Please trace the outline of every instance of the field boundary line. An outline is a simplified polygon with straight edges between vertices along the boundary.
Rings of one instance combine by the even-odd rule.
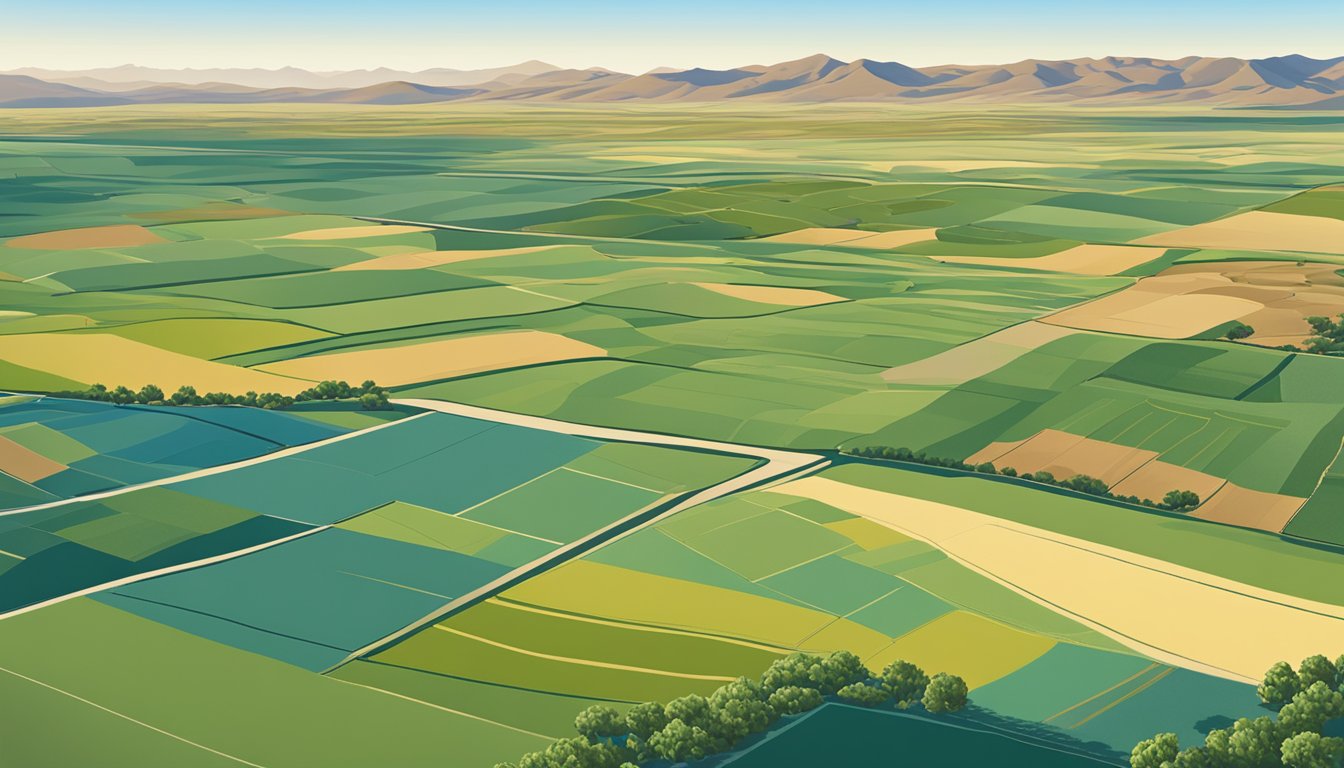
[[[678,672],[653,668],[649,668],[575,657],[571,657],[531,650],[511,645],[450,627],[434,625],[434,629],[462,637],[511,652],[542,659],[577,665],[687,679],[731,682],[737,678],[730,676]]]
[[[63,602],[136,583],[142,581],[211,565],[245,556],[331,529],[333,525],[316,526],[287,536],[261,543],[245,548],[155,570],[132,575],[54,597],[0,614],[0,621]]]
[[[0,511],[0,517],[61,507],[74,504],[100,500],[144,489],[167,486],[224,473],[280,459],[298,455],[323,447],[388,428],[430,415],[428,411],[359,430],[352,431],[323,440],[286,448],[241,461],[206,468],[168,477],[80,496]]]
[[[114,710],[45,682],[0,666],[1,671],[29,682],[43,687],[145,728],[186,744],[253,768],[264,768],[266,767],[247,760],[209,747]]]
[[[1132,681],[1150,672],[1161,664],[1154,661],[1146,667],[1109,687],[1050,716],[1040,722],[1047,723],[1053,720],[1079,708]]]
[[[522,565],[492,581],[450,602],[433,612],[353,651],[344,659],[323,672],[329,672],[360,657],[371,655],[476,603],[494,596],[545,571],[602,548],[683,510],[744,490],[767,486],[810,473],[831,463],[825,456],[811,453],[779,450],[653,433],[580,424],[451,402],[423,399],[395,399],[392,403],[460,416],[601,440],[688,449],[724,455],[754,458],[759,464],[738,474],[702,488],[688,490],[665,497],[560,548]]]
[[[746,639],[714,635],[687,629],[672,627],[643,625],[625,622],[615,619],[566,613],[537,606],[500,599],[496,596],[483,602],[499,607],[553,617],[570,621],[575,621],[613,627],[622,630],[660,634],[667,634],[730,644],[776,653],[785,654],[793,650]]]
[[[1175,667],[1169,667],[1144,682],[1131,691],[1072,725],[1067,727],[1071,730],[1079,727],[1107,712],[1124,702],[1144,691],[1174,672]]]
[[[550,740],[556,740],[560,737],[538,733],[463,711],[454,709],[374,686],[327,675],[323,675],[328,679],[353,686],[385,694],[400,699],[415,703],[455,715],[475,720],[543,739]]]

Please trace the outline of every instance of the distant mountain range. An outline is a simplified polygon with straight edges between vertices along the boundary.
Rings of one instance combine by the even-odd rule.
[[[1191,57],[1174,60],[1120,57],[1088,58],[1059,61],[1029,60],[1003,65],[910,67],[899,63],[860,59],[849,63],[819,55],[793,61],[728,69],[657,70],[636,76],[598,68],[582,70],[562,69],[534,60],[510,67],[476,70],[433,69],[414,72],[381,69],[321,73],[292,68],[274,70],[250,69],[167,70],[132,66],[82,71],[56,71],[28,68],[0,74],[0,107],[69,107],[164,103],[282,103],[411,104],[456,101],[522,101],[587,103],[638,101],[666,102],[747,101],[790,103],[841,102],[934,102],[1139,104],[1200,103],[1212,105],[1344,109],[1344,57],[1322,60],[1296,55],[1258,59]]]

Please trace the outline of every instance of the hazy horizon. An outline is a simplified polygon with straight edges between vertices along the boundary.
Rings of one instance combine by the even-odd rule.
[[[1344,25],[1344,4],[1319,0],[1285,0],[1271,9],[1245,2],[1131,0],[1120,13],[1038,0],[1008,6],[983,0],[967,0],[951,10],[920,3],[852,0],[841,13],[819,15],[814,5],[788,0],[740,0],[729,5],[687,0],[674,7],[630,12],[617,3],[589,0],[558,6],[537,0],[507,0],[491,4],[394,0],[373,13],[351,0],[270,2],[239,0],[224,8],[150,0],[112,5],[85,0],[54,0],[9,20],[10,39],[0,56],[0,69],[38,68],[76,70],[134,65],[170,69],[255,68],[276,69],[288,66],[317,71],[387,68],[414,71],[433,68],[476,69],[510,66],[533,58],[564,68],[604,67],[625,72],[642,72],[661,67],[721,69],[796,59],[821,52],[847,61],[863,57],[915,65],[1008,63],[1022,60],[1117,56],[1174,59],[1192,55],[1258,58],[1295,53],[1322,59],[1340,55],[1339,31]]]

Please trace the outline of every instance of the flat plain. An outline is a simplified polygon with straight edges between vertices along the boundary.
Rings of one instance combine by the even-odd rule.
[[[0,391],[0,598],[0,683],[17,716],[0,719],[0,742],[34,768],[71,765],[108,750],[133,750],[142,768],[249,764],[277,768],[376,764],[491,766],[571,734],[579,710],[707,693],[792,652],[854,651],[873,670],[900,658],[965,678],[974,707],[944,722],[830,704],[724,764],[761,766],[837,732],[882,750],[882,738],[957,742],[966,761],[1006,748],[1039,765],[1122,764],[1133,742],[1168,729],[1190,744],[1225,721],[1262,712],[1251,683],[1274,659],[1343,651],[1344,362],[1310,351],[1311,317],[1344,313],[1340,115],[1253,109],[706,105],[692,106],[178,106],[6,111],[0,130]],[[329,378],[389,387],[393,410],[307,402],[279,411],[226,406],[116,405],[68,396],[92,386],[295,394]],[[765,463],[766,451],[785,451],[821,474],[714,493]],[[425,399],[555,420],[530,427],[418,408]],[[1159,611],[1153,564],[1208,587],[1177,591]],[[1088,495],[1043,480],[1094,477],[1109,493]],[[54,743],[42,726],[56,717],[88,735]],[[874,448],[906,448],[919,462],[855,457]],[[1155,509],[1168,491],[1194,491],[1196,506]],[[627,429],[641,439],[584,437],[587,427]],[[716,450],[666,444],[668,436],[715,442]]]

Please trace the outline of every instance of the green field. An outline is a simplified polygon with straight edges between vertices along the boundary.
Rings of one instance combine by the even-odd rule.
[[[1199,658],[1173,659],[1066,612],[890,526],[766,483],[664,514],[700,491],[773,466],[754,449],[786,449],[833,462],[818,478],[953,506],[1193,569],[1246,589],[1344,607],[1338,546],[1344,544],[1344,362],[1304,350],[1308,315],[1344,312],[1344,251],[1323,235],[1344,219],[1342,117],[1296,111],[915,105],[459,105],[145,106],[82,110],[5,110],[0,150],[0,394],[0,446],[0,694],[13,712],[0,721],[0,763],[59,768],[133,754],[136,768],[495,765],[574,734],[574,715],[597,703],[617,710],[712,691],[794,652],[852,651],[874,672],[899,658],[965,678],[971,707],[947,717],[829,704],[749,739],[716,764],[753,767],[835,759],[878,763],[898,753],[923,764],[1121,765],[1135,741],[1169,730],[1189,745],[1235,718],[1263,713],[1246,675],[1217,676]],[[313,400],[281,409],[96,403],[76,396],[91,385],[295,394],[326,378],[385,383],[393,395],[508,411],[471,416]],[[1201,506],[1174,513],[966,469],[856,461],[846,451],[906,447],[928,465],[1016,453],[1058,473],[1107,474],[1113,488],[1145,471],[1151,498],[1200,482]],[[719,441],[717,445],[655,446],[668,437]],[[1231,219],[1269,224],[1217,234]],[[585,425],[635,431],[588,438]],[[1243,320],[1263,336],[1226,337]]]

